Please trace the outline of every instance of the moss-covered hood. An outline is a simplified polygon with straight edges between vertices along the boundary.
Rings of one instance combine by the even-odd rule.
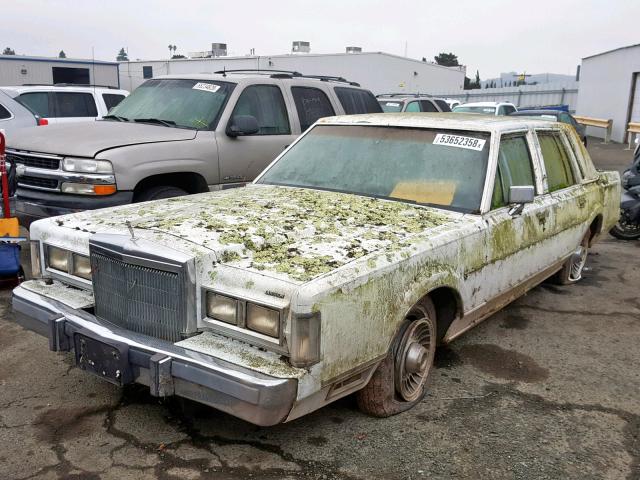
[[[348,194],[284,187],[252,185],[247,187],[163,200],[65,216],[55,220],[59,226],[90,232],[118,233],[126,229],[127,221],[137,230],[160,232],[192,242],[215,252],[218,261],[225,264],[281,277],[296,282],[305,282],[378,250],[396,248],[415,235],[458,218],[459,214],[393,201],[387,201]]]

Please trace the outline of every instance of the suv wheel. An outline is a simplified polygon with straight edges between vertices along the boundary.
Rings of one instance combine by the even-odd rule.
[[[176,187],[170,186],[157,186],[144,190],[138,194],[135,201],[140,202],[156,200],[175,197],[180,196],[188,195],[188,192]]]

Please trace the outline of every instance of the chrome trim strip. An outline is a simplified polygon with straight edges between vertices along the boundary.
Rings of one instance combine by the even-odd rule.
[[[53,154],[39,153],[25,152],[17,150],[10,149],[6,148],[6,154],[11,154],[21,156],[35,157],[36,158],[40,157],[50,159],[63,161],[61,160],[65,157]]]
[[[33,176],[41,178],[52,179],[58,180],[64,182],[95,184],[115,184],[115,175],[111,174],[95,174],[75,172],[69,172],[61,170],[57,170],[26,166],[25,166],[18,178],[25,176]]]

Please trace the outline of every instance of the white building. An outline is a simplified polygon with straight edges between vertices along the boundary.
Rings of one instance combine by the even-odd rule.
[[[120,66],[120,87],[132,91],[148,78],[166,74],[211,73],[222,70],[243,69],[254,69],[296,71],[306,75],[322,75],[342,77],[350,81],[356,82],[371,90],[374,94],[396,92],[426,93],[445,90],[462,90],[464,83],[465,67],[446,67],[409,58],[381,52],[361,52],[357,53],[324,54],[298,53],[285,55],[224,57],[122,62]]]
[[[620,142],[626,141],[626,130],[628,121],[640,122],[640,44],[620,48],[583,58],[580,73],[580,84],[578,98],[577,115],[613,120],[612,140]],[[589,128],[588,133],[595,136],[604,137],[604,129]]]
[[[25,56],[19,55],[0,55],[0,85],[5,86],[32,84],[39,84],[50,85],[62,83],[107,86],[119,88],[118,63],[92,60]]]

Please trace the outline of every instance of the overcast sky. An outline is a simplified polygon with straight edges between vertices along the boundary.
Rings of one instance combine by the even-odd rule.
[[[433,56],[442,51],[457,53],[460,63],[467,65],[469,77],[478,69],[482,78],[489,78],[508,71],[573,74],[582,57],[639,42],[640,0],[363,0],[281,1],[247,0],[239,1],[197,0],[102,0],[0,0],[0,51],[9,45],[17,54],[55,56],[63,49],[68,57],[91,58],[93,46],[96,59],[113,60],[121,47],[127,48],[130,59],[156,59],[169,57],[168,44],[176,44],[178,53],[210,49],[211,42],[227,43],[231,55],[245,55],[253,47],[258,55],[290,53],[291,40],[310,40],[312,53],[342,53],[347,45],[361,46],[364,51],[380,51],[404,55],[406,45],[408,57],[433,60]]]

